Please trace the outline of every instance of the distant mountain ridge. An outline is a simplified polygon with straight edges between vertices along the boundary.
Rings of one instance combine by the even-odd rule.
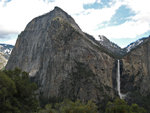
[[[4,54],[5,58],[8,60],[9,57],[11,53],[14,46],[9,44],[0,44],[0,52]]]
[[[131,52],[133,50],[143,44],[149,40],[150,40],[150,36],[146,37],[144,37],[139,39],[134,42],[131,43],[126,47],[122,49],[127,53]]]
[[[124,55],[125,54],[127,53],[124,51],[125,50],[121,48],[116,44],[112,42],[104,36],[103,35],[99,35],[100,40],[98,42],[106,48],[112,52],[112,54],[117,54],[115,55],[119,57],[120,55],[120,57]]]
[[[97,40],[92,36],[88,34],[86,34],[89,38],[100,46],[103,47],[104,50],[108,52],[107,53],[113,54],[111,55],[113,56],[120,59],[121,58],[132,51],[133,50],[137,48],[141,45],[148,41],[149,39],[150,41],[150,36],[148,37],[144,37],[139,39],[134,42],[131,43],[124,48],[119,47],[118,45],[112,42],[106,37],[103,35],[99,35],[99,38],[101,39]]]
[[[0,69],[4,68],[4,67],[6,64],[9,58],[11,53],[14,46],[13,45],[5,44],[0,44]]]
[[[124,48],[119,47],[118,45],[110,41],[109,39],[102,35],[99,35],[100,40],[95,40],[101,45],[108,50],[112,52],[111,53],[115,55],[116,57],[121,58],[129,53],[135,49],[139,47],[143,44],[150,40],[150,36],[141,38],[137,40],[136,41],[131,43]]]

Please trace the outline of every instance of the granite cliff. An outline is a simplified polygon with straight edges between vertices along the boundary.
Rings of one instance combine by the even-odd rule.
[[[146,37],[148,38],[144,38],[144,40],[142,40],[142,43],[134,48],[135,49],[131,49],[122,59],[122,83],[123,81],[122,87],[125,87],[121,89],[125,90],[122,92],[128,92],[139,89],[140,94],[145,95],[149,94],[150,92],[150,87],[148,83],[150,75],[150,37]]]
[[[150,97],[150,83],[149,85],[150,79],[150,37],[145,38],[139,40],[134,43],[130,44],[133,45],[134,45],[138,42],[143,42],[137,45],[139,46],[134,46],[136,47],[132,49],[122,58],[121,69],[121,89],[122,93],[128,94],[127,95],[127,100],[132,103],[132,102],[137,103],[145,108],[150,110],[149,103],[150,105],[149,95]]]
[[[98,43],[92,40],[92,36],[89,35],[83,32],[75,22],[74,19],[61,9],[57,7],[52,11],[34,19],[28,24],[23,32],[19,35],[15,46],[5,69],[13,69],[16,67],[18,67],[27,72],[28,72],[32,79],[38,84],[39,88],[39,92],[40,96],[47,98],[55,97],[62,98],[69,98],[73,100],[78,99],[85,101],[91,99],[97,103],[104,103],[104,101],[114,97],[116,93],[115,89],[113,85],[113,81],[115,73],[115,66],[114,68],[115,61],[114,56]]]

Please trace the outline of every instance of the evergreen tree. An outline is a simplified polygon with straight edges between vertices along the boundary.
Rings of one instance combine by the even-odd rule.
[[[56,103],[54,107],[52,109],[52,105],[48,104],[47,106],[46,104],[46,107],[38,112],[39,113],[95,113],[99,112],[97,110],[97,106],[91,101],[90,101],[86,104],[83,103],[79,100],[78,100],[74,102],[65,99],[64,101],[60,103]]]
[[[14,100],[15,100],[13,96],[13,95],[17,93],[16,87],[14,81],[5,74],[6,73],[0,72],[0,111],[1,113],[10,112],[10,113],[15,110],[15,111],[19,111],[18,110],[15,106],[12,105]]]
[[[6,70],[2,72],[0,72],[0,113],[33,113],[31,112],[37,111],[38,106],[38,102],[36,98],[35,91],[37,88],[35,83],[31,83],[30,79],[29,78],[28,73],[24,72],[23,72],[19,69],[16,68],[16,69],[12,71],[8,71]]]
[[[124,100],[120,99],[115,99],[115,101],[113,102],[108,102],[107,106],[106,107],[105,113],[146,113],[146,110],[144,108],[140,107],[136,104],[132,104],[130,107]]]

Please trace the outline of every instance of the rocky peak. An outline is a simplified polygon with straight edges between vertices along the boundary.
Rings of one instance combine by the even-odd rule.
[[[141,46],[140,45],[144,44],[145,43],[150,40],[150,36],[146,37],[144,37],[136,41],[131,43],[126,47],[125,46],[124,51],[126,51],[126,53],[128,53],[137,48]]]
[[[56,11],[61,11],[65,13],[67,13],[63,11],[60,7],[56,6],[54,7],[54,11],[58,10]]]
[[[100,41],[99,39],[99,43],[107,49],[118,58],[119,56],[119,58],[123,56],[126,52],[116,44],[112,42],[107,38],[103,35],[99,35]]]
[[[39,29],[43,30],[47,30],[48,27],[51,26],[51,22],[57,18],[60,18],[64,21],[68,23],[73,26],[76,30],[81,31],[81,30],[77,24],[76,23],[74,19],[64,11],[60,8],[59,7],[55,7],[54,10],[50,11],[50,12],[43,15],[35,18],[27,25],[26,30],[33,30],[34,27],[34,30],[39,30]]]
[[[99,35],[100,42],[111,42],[103,35]]]

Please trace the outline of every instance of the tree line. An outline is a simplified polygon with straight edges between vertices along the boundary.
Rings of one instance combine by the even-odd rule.
[[[72,101],[68,99],[64,99],[62,102],[58,102],[51,104],[44,105],[46,106],[41,108],[39,100],[37,97],[36,91],[38,88],[36,84],[30,81],[29,74],[16,68],[17,69],[11,70],[6,70],[0,71],[0,113],[99,113],[99,106],[98,106],[93,102],[89,100],[87,103],[82,103],[80,100]],[[104,112],[107,113],[147,113],[145,109],[141,107],[140,107],[136,104],[128,105],[125,101],[118,98],[113,101],[108,102],[108,104],[107,104]]]

